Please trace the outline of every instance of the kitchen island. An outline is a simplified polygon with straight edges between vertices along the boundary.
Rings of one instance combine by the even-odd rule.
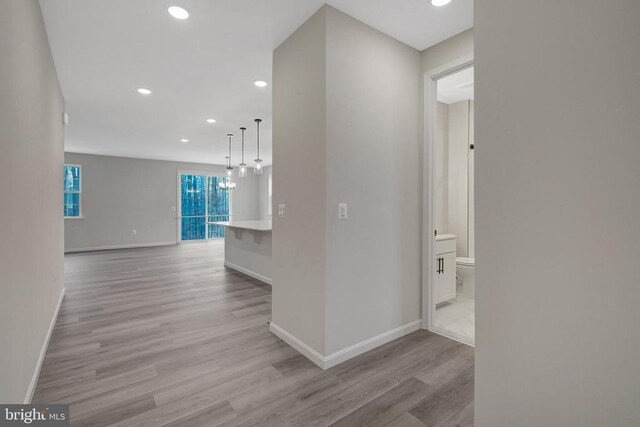
[[[225,227],[225,266],[248,275],[271,285],[272,269],[272,258],[271,254],[272,238],[272,220],[232,220],[221,222],[210,222],[211,225],[217,225]]]

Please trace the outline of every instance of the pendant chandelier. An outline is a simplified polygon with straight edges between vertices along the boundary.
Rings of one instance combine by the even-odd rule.
[[[262,120],[260,119],[255,119],[255,120],[257,127],[257,157],[255,160],[254,174],[258,175],[263,173],[262,164],[263,159],[260,159],[260,124]]]
[[[246,177],[247,175],[247,165],[244,160],[244,137],[246,129],[245,127],[241,127],[240,129],[242,133],[241,136],[241,154],[241,162],[239,165],[239,171],[238,176],[242,178]]]
[[[232,190],[236,188],[236,183],[232,180],[233,176],[234,170],[231,164],[231,143],[233,135],[231,134],[227,134],[229,147],[228,156],[226,156],[227,162],[226,171],[227,169],[227,178],[223,181],[219,182],[218,187],[224,190]]]

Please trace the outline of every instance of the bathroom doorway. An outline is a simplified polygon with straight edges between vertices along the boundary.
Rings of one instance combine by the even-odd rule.
[[[428,157],[425,170],[431,171],[428,178],[425,205],[429,234],[425,243],[425,276],[427,280],[423,302],[423,314],[427,329],[471,345],[475,344],[475,239],[474,206],[474,68],[471,58],[466,61],[426,76],[426,104],[427,116],[426,129]]]

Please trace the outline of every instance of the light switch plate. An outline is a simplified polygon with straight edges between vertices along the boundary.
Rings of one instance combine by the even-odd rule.
[[[286,215],[285,208],[285,204],[279,204],[279,208],[278,211],[279,217],[284,218]]]
[[[339,203],[338,206],[338,219],[347,219],[348,217],[348,212],[347,203]]]

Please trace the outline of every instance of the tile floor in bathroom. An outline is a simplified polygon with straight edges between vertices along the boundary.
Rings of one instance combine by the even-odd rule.
[[[461,295],[460,286],[458,287],[457,297],[447,302],[438,305],[436,309],[436,317],[435,322],[437,326],[451,332],[454,336],[465,342],[475,342],[475,304],[473,299],[466,298]]]

